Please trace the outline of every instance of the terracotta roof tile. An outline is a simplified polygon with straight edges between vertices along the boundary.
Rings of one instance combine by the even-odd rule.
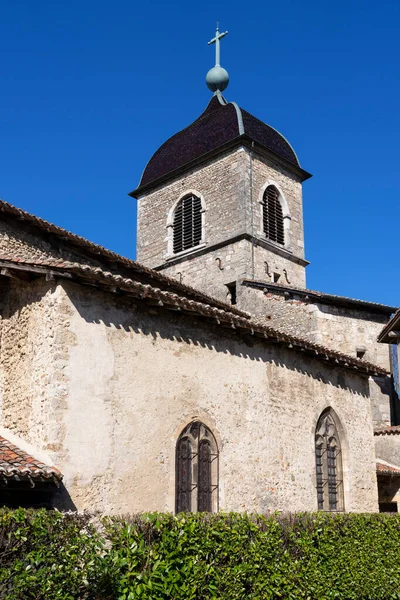
[[[73,247],[81,249],[85,253],[84,262],[89,263],[93,262],[100,263],[102,267],[117,272],[127,268],[135,279],[144,278],[164,289],[171,289],[188,297],[192,297],[203,302],[208,302],[229,312],[249,318],[248,314],[231,305],[217,300],[190,286],[181,283],[175,279],[162,274],[139,263],[105,248],[14,206],[0,199],[0,218],[2,213],[12,219],[23,222],[28,225],[38,228],[42,233],[51,234],[56,237],[62,242],[66,242]],[[43,256],[34,257],[35,264],[47,264],[50,259],[48,253],[43,252]],[[31,259],[25,256],[18,256],[14,253],[13,262],[24,262]],[[70,262],[61,257],[53,260],[58,260],[60,265]]]
[[[397,426],[385,426],[379,427],[374,429],[374,435],[378,436],[381,435],[395,435],[400,434],[400,425],[395,425]]]
[[[388,465],[377,460],[376,465],[377,474],[379,475],[383,475],[400,476],[400,468],[392,465]]]
[[[303,288],[298,288],[291,286],[284,286],[266,281],[243,280],[243,284],[249,287],[255,287],[264,289],[281,294],[287,293],[302,296],[308,301],[318,302],[338,306],[350,307],[356,309],[370,310],[372,312],[377,311],[389,315],[395,311],[397,307],[381,304],[379,303],[341,296],[322,292]]]
[[[40,265],[45,265],[54,273],[67,273],[74,276],[81,281],[90,280],[128,292],[139,299],[156,301],[160,306],[177,308],[189,314],[195,314],[211,318],[213,323],[234,329],[240,334],[254,335],[268,341],[275,341],[285,345],[289,348],[306,351],[317,359],[334,363],[337,366],[373,375],[384,375],[388,374],[386,370],[369,362],[345,355],[299,337],[290,335],[261,323],[259,320],[246,318],[208,303],[200,302],[172,292],[164,290],[142,282],[89,265],[65,261],[55,258],[42,261]],[[12,268],[13,261],[11,256],[2,254],[0,258],[1,265]],[[26,263],[26,267],[34,267],[35,263]],[[23,268],[23,264],[19,261],[18,268]]]
[[[58,483],[63,477],[60,471],[54,467],[46,465],[41,461],[36,459],[7,440],[0,435],[0,477],[8,479],[29,479],[33,481],[37,481],[52,480]]]

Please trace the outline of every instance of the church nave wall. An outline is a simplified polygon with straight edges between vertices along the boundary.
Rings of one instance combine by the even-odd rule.
[[[362,376],[329,367],[300,353],[244,339],[196,320],[146,307],[135,301],[68,283],[65,287],[69,338],[68,359],[64,369],[67,391],[62,418],[64,434],[57,464],[65,475],[65,484],[77,507],[117,512],[132,512],[146,510],[175,511],[175,446],[181,431],[192,420],[201,420],[215,435],[219,448],[219,509],[241,511],[316,510],[314,431],[319,414],[330,405],[339,417],[345,431],[345,510],[377,510],[377,499],[371,414],[367,380]]]

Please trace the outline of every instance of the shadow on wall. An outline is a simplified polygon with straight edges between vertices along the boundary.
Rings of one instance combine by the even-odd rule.
[[[61,481],[61,483],[54,495],[52,499],[52,508],[55,508],[61,511],[76,511],[77,507],[72,500],[70,495],[64,484]]]
[[[260,341],[252,336],[240,336],[231,329],[212,324],[198,317],[193,318],[181,312],[172,313],[160,307],[149,307],[145,304],[125,296],[116,296],[96,290],[83,294],[82,289],[68,285],[67,290],[70,299],[80,316],[87,322],[102,325],[121,333],[125,332],[129,336],[136,334],[152,338],[154,344],[167,340],[188,346],[199,347],[212,351],[268,364],[274,364],[278,367],[288,369],[330,385],[348,390],[357,395],[369,396],[368,376],[364,376],[337,368],[332,368],[327,364],[310,357],[306,353],[287,349],[277,343]]]

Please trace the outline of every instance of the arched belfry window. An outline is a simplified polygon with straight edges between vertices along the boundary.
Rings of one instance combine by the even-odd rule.
[[[343,486],[343,473],[341,445],[338,430],[338,425],[335,417],[330,408],[322,413],[318,421],[315,438],[316,472],[317,487],[318,509],[329,511],[340,511],[344,510]]]
[[[202,205],[200,197],[193,194],[188,194],[181,199],[175,208],[173,220],[173,253],[175,254],[199,245],[202,240]]]
[[[273,185],[269,185],[264,191],[262,203],[263,231],[268,240],[284,245],[285,243],[284,222],[284,218],[282,206],[280,199],[280,194],[277,188]]]
[[[211,431],[200,421],[194,421],[185,428],[179,437],[176,448],[176,512],[213,512],[217,510],[218,494],[218,450],[216,441]]]

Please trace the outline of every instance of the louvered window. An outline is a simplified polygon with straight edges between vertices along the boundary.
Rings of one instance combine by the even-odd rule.
[[[192,194],[183,198],[175,209],[173,225],[173,252],[178,253],[182,251],[196,246],[200,244],[202,237],[202,212],[201,199]]]
[[[317,425],[315,441],[316,470],[318,510],[335,511],[344,510],[342,466],[342,460],[341,447],[335,420],[329,409],[321,415]]]
[[[176,512],[213,512],[217,504],[218,482],[218,452],[215,438],[209,429],[202,422],[196,421],[189,424],[182,433],[177,443],[176,452]]]
[[[278,243],[284,245],[285,241],[284,234],[284,223],[282,206],[279,197],[279,191],[272,185],[266,188],[263,197],[263,230],[267,238],[270,240]]]

